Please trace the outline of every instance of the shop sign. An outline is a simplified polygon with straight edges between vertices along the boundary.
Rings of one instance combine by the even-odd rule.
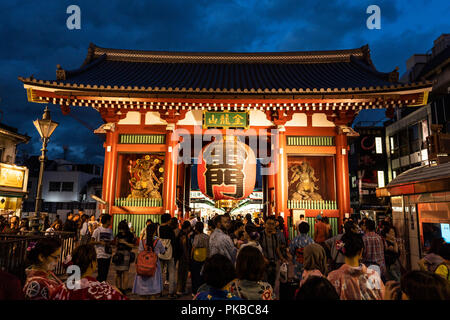
[[[0,186],[7,187],[17,188],[22,189],[24,184],[24,180],[25,174],[26,169],[24,168],[16,167],[5,164],[0,163]]]

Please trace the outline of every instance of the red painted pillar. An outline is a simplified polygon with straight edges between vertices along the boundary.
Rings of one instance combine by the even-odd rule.
[[[345,213],[351,213],[350,200],[349,173],[348,162],[347,137],[345,134],[337,134],[336,137],[336,175],[337,193],[337,197],[339,213],[339,229],[342,224]]]
[[[272,215],[273,212],[275,212],[275,184],[275,173],[274,169],[275,165],[272,161],[270,164],[269,162],[269,170],[270,174],[267,178],[267,183],[269,192],[268,195],[269,206],[268,211],[268,215]]]
[[[110,176],[110,162],[112,134],[113,133],[109,131],[107,132],[106,133],[106,140],[104,144],[105,151],[104,164],[103,172],[102,193],[102,199],[106,201],[109,197],[109,193],[110,191],[108,188]],[[102,211],[108,209],[103,205],[101,205]]]
[[[288,210],[287,207],[288,186],[287,177],[287,167],[286,144],[285,127],[281,125],[278,128],[278,136],[275,143],[279,145],[275,147],[276,157],[276,169],[277,171],[275,177],[275,198],[276,216],[283,215],[285,221],[285,225],[287,225]]]
[[[166,144],[165,171],[165,183],[164,188],[163,203],[164,213],[170,213],[173,217],[176,206],[176,187],[177,165],[177,143],[176,138],[174,135],[175,125],[170,123],[167,125]]]
[[[116,149],[117,141],[117,134],[111,131],[107,131],[106,134],[105,151],[105,155],[103,175],[102,197],[107,203],[106,213],[111,213],[111,208],[114,204],[114,189],[115,177],[117,158],[117,147]]]
[[[109,210],[108,214],[112,214],[111,209],[113,205],[114,207],[115,193],[115,189],[117,174],[117,165],[118,157],[117,152],[118,132],[116,131],[112,133],[111,149],[110,160],[110,165],[109,170],[110,178],[108,182],[108,186],[109,192],[108,198],[104,201],[107,201],[108,203]]]

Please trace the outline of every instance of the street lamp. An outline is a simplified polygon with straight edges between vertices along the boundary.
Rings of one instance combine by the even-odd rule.
[[[33,220],[31,226],[34,233],[39,233],[39,224],[40,214],[42,203],[42,182],[43,178],[44,166],[46,158],[47,145],[50,137],[58,125],[58,123],[51,120],[50,113],[48,106],[46,106],[42,119],[35,120],[33,123],[40,135],[43,143],[42,145],[41,154],[39,158],[40,164],[39,178],[38,182],[36,198],[35,207],[35,216]]]

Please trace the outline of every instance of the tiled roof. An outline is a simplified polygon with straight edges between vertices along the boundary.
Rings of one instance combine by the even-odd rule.
[[[164,52],[106,49],[91,45],[84,63],[79,70],[67,71],[59,67],[57,71],[57,80],[39,80],[32,78],[18,78],[24,82],[66,88],[103,89],[123,91],[130,90],[189,92],[189,91],[214,92],[271,92],[282,93],[311,91],[315,92],[346,91],[374,91],[415,86],[410,84],[404,85],[398,83],[398,76],[395,71],[388,73],[380,73],[373,67],[367,45],[357,49],[328,51],[269,53],[210,53]]]

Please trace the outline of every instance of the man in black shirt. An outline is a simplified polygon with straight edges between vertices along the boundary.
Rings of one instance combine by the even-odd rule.
[[[171,215],[169,214],[163,214],[161,217],[161,224],[158,230],[158,236],[165,247],[166,248],[166,252],[160,256],[161,270],[165,270],[168,274],[169,282],[169,298],[173,299],[176,298],[175,290],[176,282],[175,256],[175,234],[173,230],[170,225]],[[166,276],[163,276],[163,279],[166,279]]]
[[[77,225],[73,220],[73,213],[68,213],[67,218],[65,222],[63,227],[63,231],[76,233],[77,231]]]

